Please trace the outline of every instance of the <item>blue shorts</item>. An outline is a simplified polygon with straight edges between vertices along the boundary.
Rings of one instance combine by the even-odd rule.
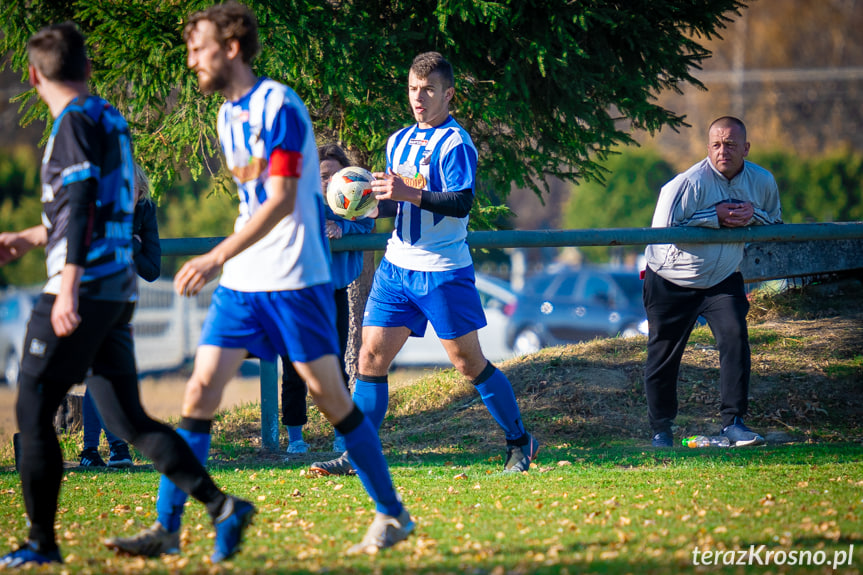
[[[473,265],[455,270],[429,272],[408,270],[394,265],[384,258],[376,272],[365,310],[363,325],[383,327],[409,327],[412,336],[422,337],[429,321],[440,339],[454,339],[486,326],[486,320],[475,282]]]
[[[292,360],[305,363],[330,354],[339,356],[337,334],[335,324],[335,307],[332,284],[324,283],[302,289],[270,292],[241,292],[218,286],[214,292],[202,330],[198,345],[211,345],[224,348],[241,348],[266,361],[274,361],[279,355],[289,355]]]

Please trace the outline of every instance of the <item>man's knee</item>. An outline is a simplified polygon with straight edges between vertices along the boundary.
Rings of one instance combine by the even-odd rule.
[[[360,373],[376,375],[385,375],[388,371],[389,367],[386,355],[382,349],[363,343],[359,352],[358,365],[358,369]]]
[[[209,418],[213,416],[218,408],[221,401],[222,390],[217,386],[212,385],[207,381],[193,374],[186,384],[183,407],[183,415],[201,418]]]
[[[15,409],[19,432],[26,434],[36,434],[40,432],[46,432],[54,433],[53,423],[55,414],[65,395],[65,391],[53,393],[49,390],[49,386],[30,375],[22,372],[19,378],[19,389]]]
[[[488,364],[487,360],[480,349],[475,349],[458,347],[450,355],[450,359],[454,366],[461,374],[470,379],[476,379],[481,374]]]

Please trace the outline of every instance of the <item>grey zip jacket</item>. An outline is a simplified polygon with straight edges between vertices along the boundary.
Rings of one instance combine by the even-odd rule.
[[[717,171],[707,157],[673,179],[662,187],[652,222],[652,228],[686,226],[720,228],[715,205],[726,202],[752,202],[755,214],[747,225],[766,225],[782,223],[780,202],[776,181],[769,171],[746,160],[743,170],[730,180]],[[738,270],[743,257],[744,243],[711,244],[648,244],[645,253],[647,265],[656,273],[665,279],[680,286],[694,288],[709,288],[719,283]]]

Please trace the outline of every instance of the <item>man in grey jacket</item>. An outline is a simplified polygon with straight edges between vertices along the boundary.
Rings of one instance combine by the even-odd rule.
[[[644,301],[649,326],[648,355],[645,370],[645,389],[654,447],[669,447],[673,445],[672,425],[678,411],[677,386],[679,367],[686,343],[698,317],[703,315],[713,332],[720,355],[720,387],[722,432],[733,446],[757,445],[764,442],[763,437],[747,428],[743,421],[747,411],[751,360],[746,321],[749,305],[744,289],[743,277],[738,269],[743,257],[744,243],[715,244],[656,244],[647,246],[644,291]],[[714,121],[708,129],[708,156],[663,186],[651,227],[693,226],[713,228],[781,224],[781,208],[775,179],[769,171],[745,160],[750,148],[744,123],[736,117],[724,116]]]

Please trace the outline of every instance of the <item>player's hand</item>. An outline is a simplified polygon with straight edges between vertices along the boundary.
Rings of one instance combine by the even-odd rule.
[[[343,236],[343,232],[340,226],[333,221],[327,219],[326,224],[326,234],[329,239],[338,239]]]
[[[747,225],[754,215],[754,210],[753,205],[749,202],[743,202],[733,203],[728,202],[715,205],[720,226],[725,227],[743,227]]]
[[[194,258],[185,263],[175,276],[174,281],[174,285],[175,291],[178,295],[190,297],[197,295],[209,281],[215,278],[219,273],[222,266],[215,258],[211,252]]]
[[[374,172],[373,175],[375,179],[372,181],[371,186],[378,200],[383,200],[406,201],[418,206],[420,205],[421,195],[421,190],[408,186],[400,176],[392,173]]]
[[[73,295],[61,292],[56,298],[51,311],[51,322],[53,330],[58,337],[66,337],[72,334],[81,323],[81,317],[77,312],[78,304],[77,297]]]
[[[21,234],[16,232],[4,232],[0,234],[0,267],[21,257],[28,249],[27,242],[21,238]]]

